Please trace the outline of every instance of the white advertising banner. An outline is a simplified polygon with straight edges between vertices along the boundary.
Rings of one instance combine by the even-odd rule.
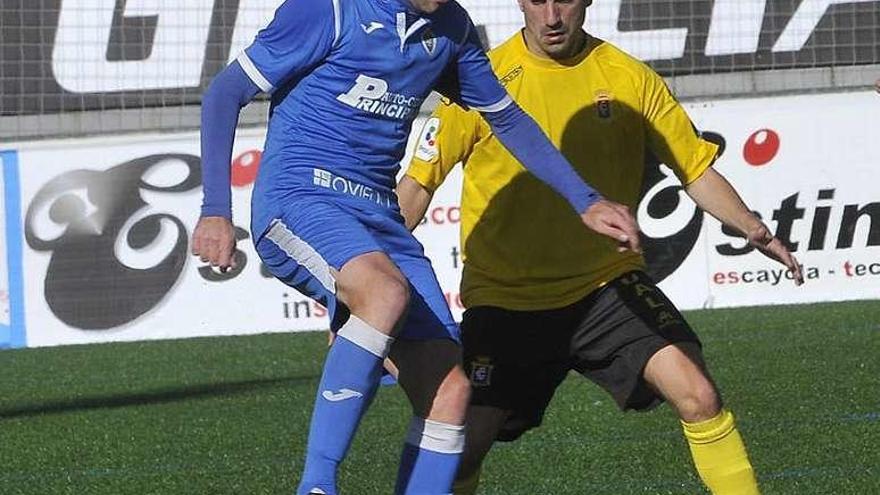
[[[20,151],[22,209],[25,244],[24,258],[27,346],[218,335],[327,328],[323,309],[263,273],[248,232],[250,193],[263,142],[262,132],[244,132],[236,139],[233,168],[233,199],[238,238],[237,268],[221,275],[189,254],[189,238],[198,218],[201,195],[201,173],[198,135],[163,135],[64,142],[46,146],[41,145]]]
[[[705,304],[714,307],[880,298],[880,180],[880,143],[877,139],[876,117],[880,111],[880,95],[873,92],[796,96],[742,100],[730,100],[688,105],[688,110],[698,128],[718,132],[726,138],[727,150],[716,166],[737,188],[745,201],[795,253],[804,269],[806,284],[796,288],[780,266],[745,245],[742,240],[726,234],[719,223],[707,216],[705,247],[693,251],[692,257],[704,252],[710,297]]]
[[[233,156],[233,202],[238,235],[238,268],[222,275],[189,254],[189,238],[197,220],[201,195],[201,172],[197,134],[139,136],[22,144],[16,156],[15,188],[6,187],[6,198],[19,202],[22,239],[19,256],[26,337],[17,345],[38,346],[125,340],[327,329],[326,310],[265,274],[248,234],[250,195],[262,148],[262,131],[243,131],[237,138]],[[781,266],[755,252],[711,218],[700,213],[665,167],[648,169],[644,198],[637,214],[646,238],[646,255],[661,286],[682,309],[880,297],[880,189],[875,176],[880,153],[869,118],[877,112],[880,96],[864,92],[694,103],[685,105],[698,128],[723,135],[727,150],[716,165],[779,237],[794,247],[809,279],[803,287],[795,287]],[[458,289],[462,256],[458,248],[460,168],[441,187],[416,234],[425,245],[456,318],[462,313]]]

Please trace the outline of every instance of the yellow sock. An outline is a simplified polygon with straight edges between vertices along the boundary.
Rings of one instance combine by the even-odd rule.
[[[456,480],[453,485],[453,495],[474,495],[477,489],[480,477],[481,469],[477,469],[474,473],[465,479],[461,480]]]
[[[702,480],[714,495],[760,495],[753,469],[749,461],[745,446],[735,424],[734,417],[729,411],[723,409],[717,416],[705,421],[694,423],[681,422],[689,445],[696,468]]]

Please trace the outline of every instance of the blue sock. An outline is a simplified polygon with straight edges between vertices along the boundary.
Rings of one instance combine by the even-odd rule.
[[[340,329],[326,359],[311,421],[304,472],[297,493],[303,495],[313,493],[337,494],[336,481],[337,468],[347,452],[361,418],[367,409],[378,387],[383,363],[393,339],[379,332],[352,314],[350,318]]]
[[[402,454],[395,491],[395,495],[449,495],[452,491],[452,486],[464,446],[465,433],[464,426],[452,425],[415,417],[411,423]]]

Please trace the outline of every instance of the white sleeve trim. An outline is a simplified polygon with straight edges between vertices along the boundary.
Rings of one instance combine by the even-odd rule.
[[[332,2],[334,13],[334,33],[333,45],[335,46],[339,39],[341,34],[341,17],[339,0],[332,0]]]
[[[239,64],[251,80],[265,93],[271,93],[274,89],[273,85],[263,76],[244,50],[237,59]]]
[[[513,101],[509,94],[506,95],[500,100],[492,105],[480,107],[478,106],[470,106],[470,108],[482,113],[490,113],[497,112],[503,110],[513,103]]]

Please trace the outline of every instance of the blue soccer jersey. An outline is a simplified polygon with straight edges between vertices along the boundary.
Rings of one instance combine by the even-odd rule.
[[[279,215],[278,207],[303,188],[328,190],[345,197],[397,209],[393,188],[412,124],[425,97],[435,88],[476,110],[493,112],[504,109],[512,101],[494,75],[481,46],[474,25],[463,8],[452,0],[431,15],[419,14],[401,0],[287,0],[276,12],[274,19],[237,60],[259,89],[272,94],[272,109],[264,159],[254,193],[253,232],[258,237],[265,232],[271,220]]]

